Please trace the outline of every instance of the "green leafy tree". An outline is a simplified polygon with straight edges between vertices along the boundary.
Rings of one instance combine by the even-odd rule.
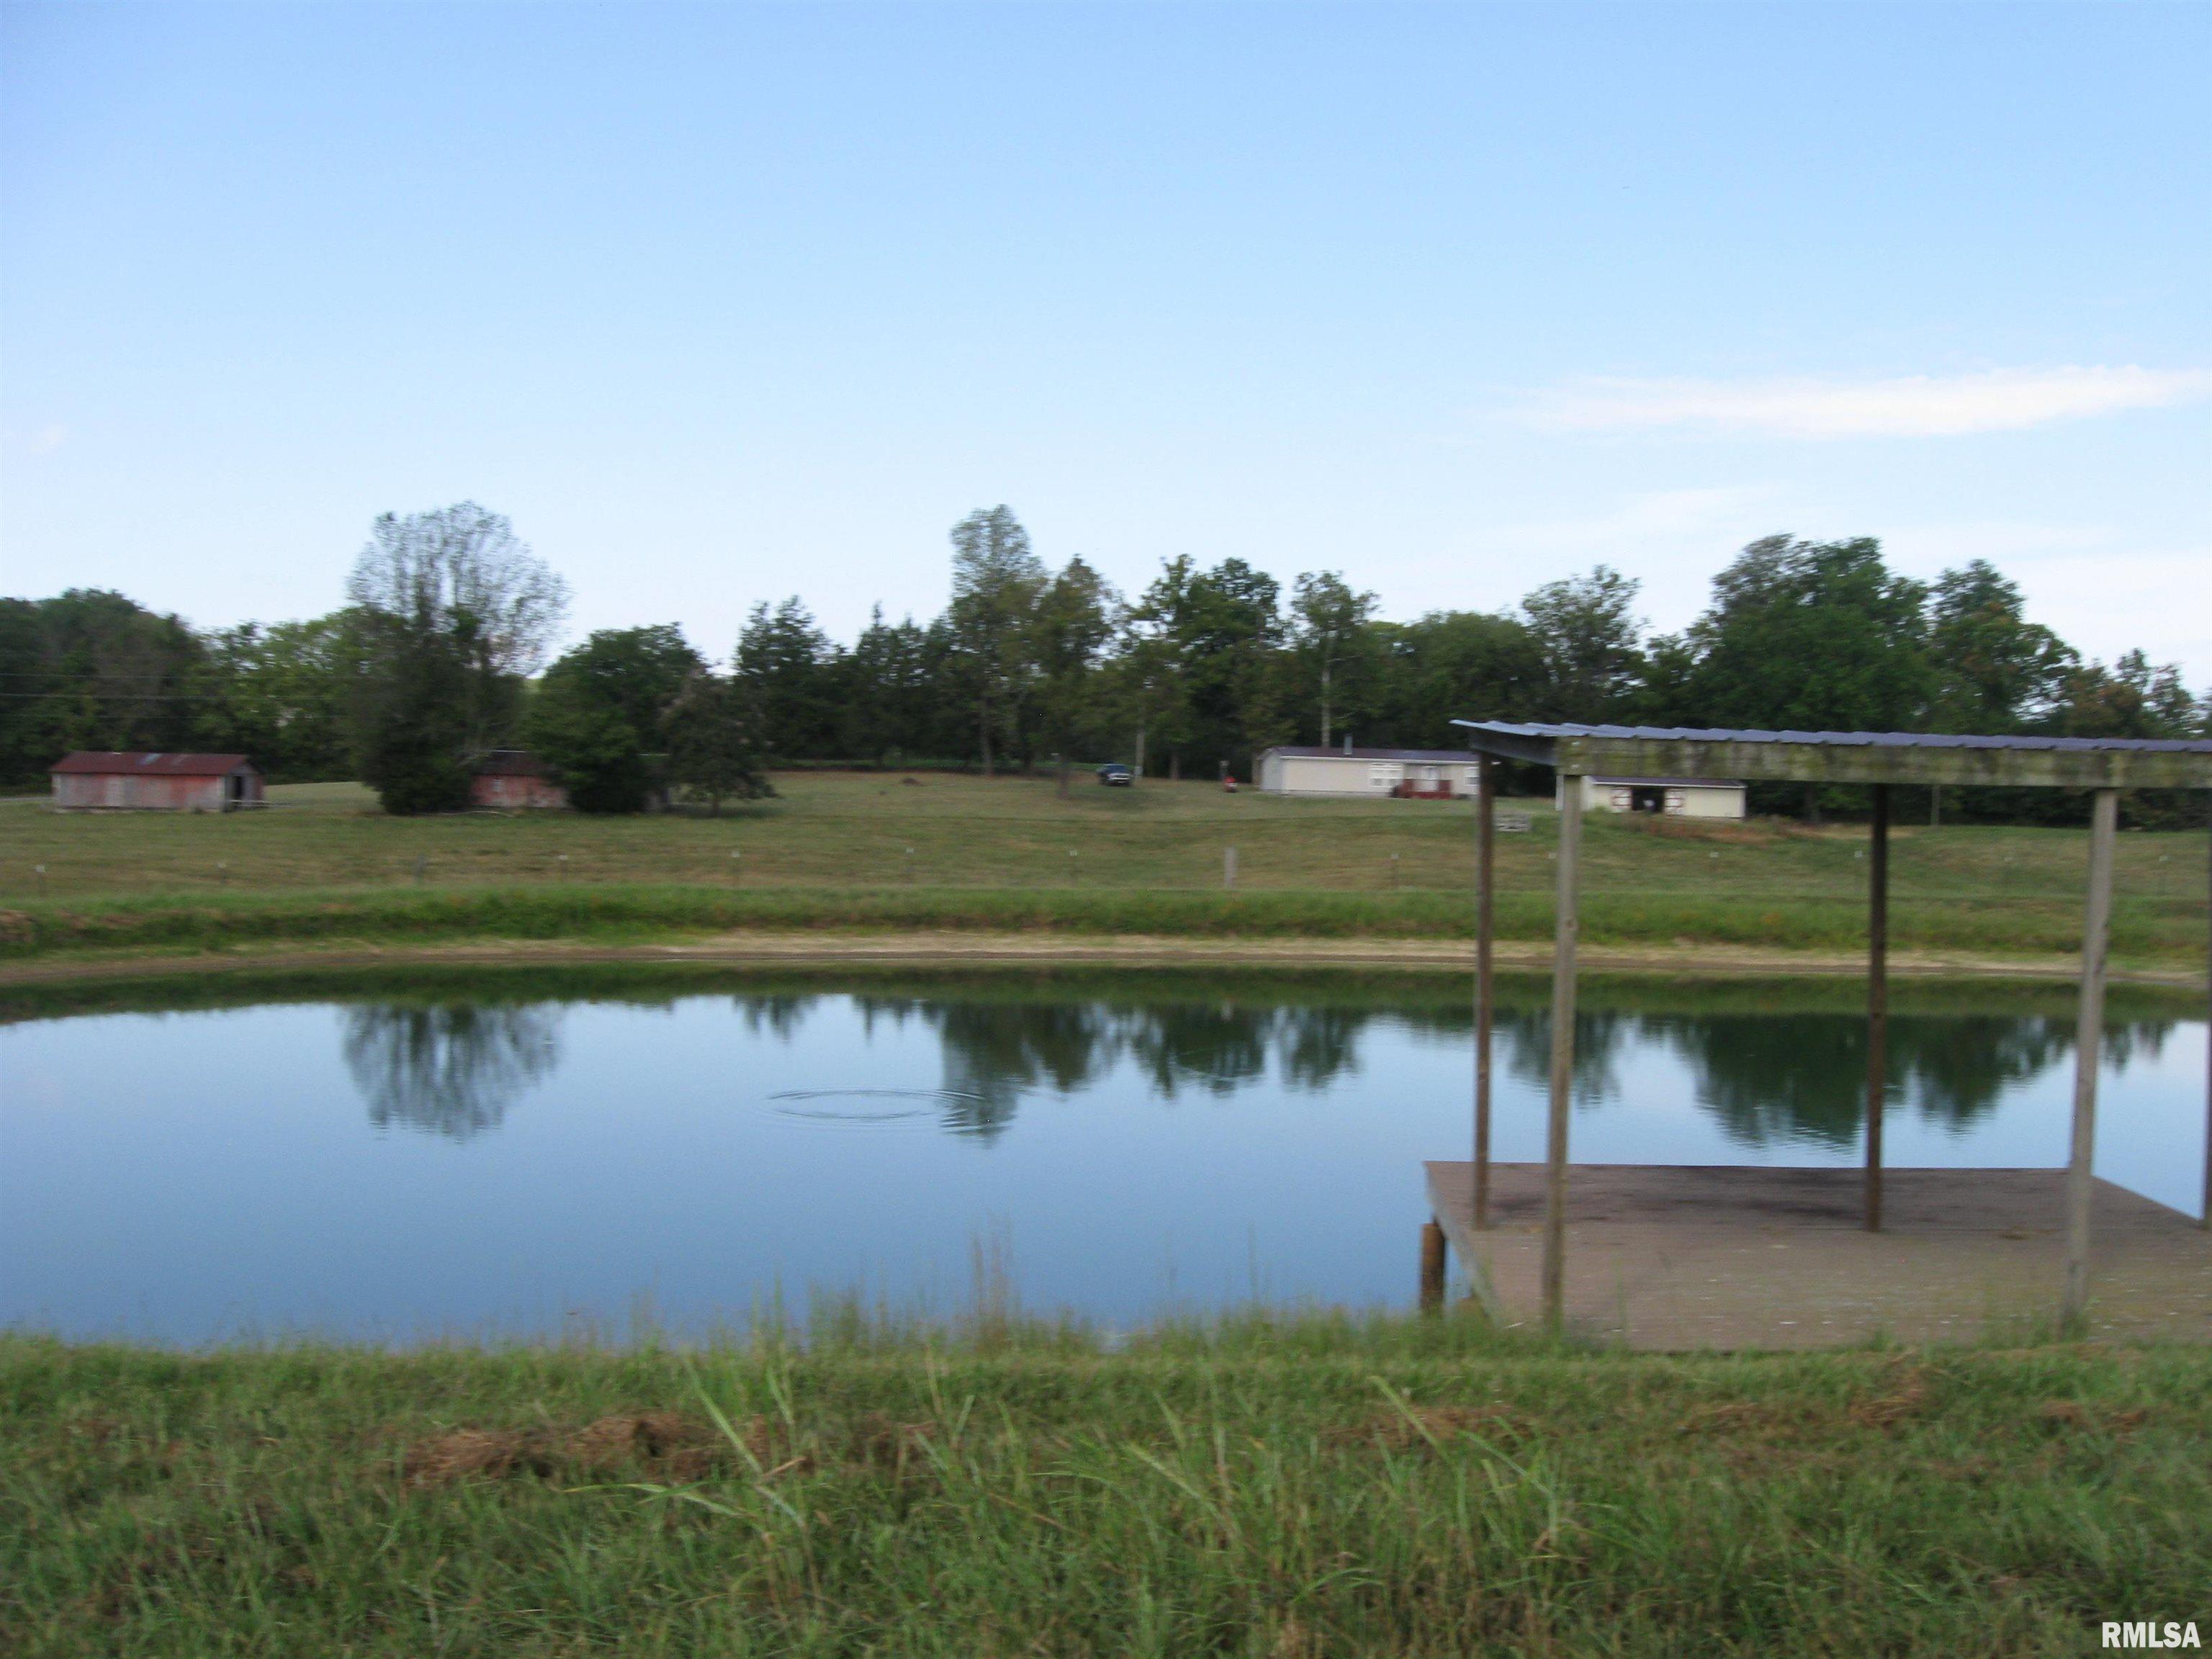
[[[1778,535],[1751,544],[1714,580],[1712,605],[1686,633],[1689,662],[1677,681],[1682,708],[1673,716],[1682,724],[1787,730],[1913,730],[1925,720],[1937,681],[1928,648],[1924,585],[1890,573],[1873,538],[1818,544]],[[1806,816],[1818,818],[1824,793],[1809,785],[1802,793]],[[1752,802],[1774,804],[1778,786],[1753,786]]]
[[[957,713],[964,735],[965,713],[945,707],[951,678],[941,670],[946,649],[941,629],[922,628],[909,618],[894,625],[884,622],[878,605],[850,651],[844,654],[837,714],[839,752],[847,757],[880,763],[890,758],[945,752],[943,731],[950,715]]]
[[[1928,722],[1935,731],[1961,733],[2003,733],[2019,731],[2051,716],[2080,666],[2079,656],[2051,629],[2027,621],[2021,590],[1984,561],[1978,560],[1941,574],[1932,586],[1928,600],[1929,653],[1936,678]]]
[[[1032,678],[1027,623],[1048,579],[1044,565],[1033,550],[1028,533],[1004,504],[970,514],[952,528],[952,594],[947,617],[962,670],[968,679],[982,770],[990,775],[1006,737],[1018,731],[1022,703]]]
[[[1336,572],[1306,573],[1296,578],[1290,610],[1290,647],[1297,654],[1296,673],[1301,701],[1318,703],[1319,744],[1328,746],[1339,712],[1354,710],[1372,677],[1376,640],[1370,627],[1379,601],[1372,592],[1353,591]]]
[[[191,747],[197,714],[208,690],[199,680],[206,654],[203,643],[178,617],[154,613],[118,592],[75,588],[49,599],[0,599],[0,775],[10,786],[44,785],[49,766],[71,750],[177,750]]]
[[[724,799],[754,799],[774,796],[775,791],[763,771],[746,699],[735,685],[702,667],[690,672],[667,708],[661,722],[666,745],[668,776],[671,783],[688,796],[706,801],[711,815],[718,816]]]
[[[1682,688],[1695,724],[1775,729],[1912,730],[1925,714],[1936,683],[1923,618],[1924,586],[1889,572],[1873,538],[1823,544],[1778,536],[1750,544],[1715,580],[1713,604],[1688,632],[1695,660]]]
[[[1462,747],[1462,736],[1450,723],[1455,718],[1510,720],[1530,718],[1544,702],[1548,679],[1542,650],[1524,623],[1516,617],[1476,612],[1429,612],[1411,623],[1370,623],[1376,643],[1376,667],[1369,734],[1376,744],[1417,747]]]
[[[659,781],[653,760],[663,751],[663,719],[704,663],[673,624],[596,632],[548,668],[532,704],[528,727],[532,744],[561,777],[576,809],[592,813],[634,813],[645,810]]]
[[[1112,709],[1133,730],[1133,765],[1140,777],[1147,769],[1149,750],[1156,747],[1168,754],[1170,776],[1179,776],[1180,754],[1191,738],[1187,647],[1183,629],[1195,567],[1187,556],[1164,560],[1161,574],[1125,611],[1107,689]]]
[[[517,538],[507,519],[470,501],[431,512],[380,516],[349,580],[359,653],[351,713],[362,777],[379,790],[387,811],[455,810],[466,805],[471,763],[501,744],[519,719],[523,679],[538,665],[567,609],[567,585]]]
[[[1219,763],[1246,761],[1288,735],[1287,691],[1276,657],[1282,642],[1279,583],[1239,558],[1231,557],[1189,580],[1179,624],[1195,746],[1204,759]]]
[[[1098,670],[1105,649],[1114,637],[1118,599],[1110,586],[1081,559],[1073,559],[1042,587],[1028,622],[1028,655],[1037,676],[1034,696],[1045,740],[1059,758],[1060,784],[1064,793],[1067,784],[1067,763],[1078,746],[1089,740],[1102,722]]]
[[[1542,705],[1553,720],[1600,724],[1613,720],[1628,706],[1638,688],[1644,665],[1641,641],[1643,625],[1634,609],[1640,585],[1609,567],[1600,563],[1586,575],[1548,583],[1533,591],[1521,602],[1522,618],[1542,656],[1545,681]]]
[[[2067,672],[2046,723],[2057,735],[2147,739],[2191,738],[2201,734],[2202,722],[2198,703],[2187,689],[2178,665],[2153,665],[2142,650],[2124,653],[2109,669],[2099,662],[2075,663]]]
[[[346,715],[359,653],[356,618],[342,611],[319,618],[267,625],[247,622],[204,635],[205,656],[196,680],[204,690],[195,733],[196,743],[211,750],[246,752],[275,781],[323,781],[352,776],[355,757]]]
[[[496,745],[489,732],[473,725],[469,715],[485,706],[482,689],[472,685],[463,642],[421,622],[364,608],[358,629],[362,665],[348,702],[354,754],[360,778],[377,790],[383,810],[396,816],[462,811],[469,805],[472,760]]]
[[[763,744],[770,754],[787,759],[829,757],[838,746],[840,654],[802,601],[793,596],[773,608],[764,604],[755,605],[739,637],[734,659],[734,678],[750,707]]]

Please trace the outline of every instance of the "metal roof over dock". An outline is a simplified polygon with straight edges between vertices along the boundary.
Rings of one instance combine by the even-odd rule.
[[[1497,1225],[1491,1156],[1497,762],[1509,760],[1554,768],[1559,784],[1548,1100],[1537,1291],[1544,1322],[1557,1330],[1565,1320],[1570,1120],[1573,1094],[1579,864],[1583,799],[1594,777],[1660,775],[1869,786],[1868,1079],[1861,1214],[1868,1235],[1883,1232],[1883,1124],[1891,1091],[1887,1057],[1888,850],[1893,784],[2075,788],[2093,791],[2069,1161],[2063,1180],[2063,1282],[2058,1308],[2066,1326],[2079,1327],[2089,1306],[2095,1127],[2120,791],[2130,788],[2212,788],[2212,741],[1631,726],[1455,720],[1481,760],[1478,769],[1474,1133],[1465,1225],[1460,1224],[1456,1198],[1431,1182],[1436,1216],[1423,1230],[1422,1305],[1440,1306],[1447,1241],[1456,1237],[1463,1258],[1478,1259]],[[1664,1211],[1686,1177],[1679,1171],[1663,1180],[1634,1171],[1614,1176]],[[1719,1186],[1772,1199],[1777,1170],[1712,1171]],[[2212,1098],[2208,1098],[2205,1212],[2198,1226],[2212,1231]],[[1943,1171],[1911,1171],[1912,1182],[1961,1180]],[[1614,1241],[1633,1250],[1663,1247],[1641,1237]],[[1534,1165],[1514,1178],[1533,1182]]]
[[[2090,788],[2212,787],[2212,740],[1753,730],[1455,720],[1474,751],[1582,775],[1655,775],[1775,781]]]

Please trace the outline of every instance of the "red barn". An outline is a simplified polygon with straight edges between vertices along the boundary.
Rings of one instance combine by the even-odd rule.
[[[551,779],[543,762],[528,751],[504,750],[492,752],[475,768],[471,787],[471,805],[480,810],[510,810],[566,807],[568,803],[566,789]]]
[[[152,751],[76,751],[50,768],[54,805],[58,810],[149,810],[221,811],[265,805],[264,778],[245,755]]]

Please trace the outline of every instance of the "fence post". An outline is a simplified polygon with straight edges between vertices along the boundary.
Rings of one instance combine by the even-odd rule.
[[[1547,1149],[1547,1193],[1542,1237],[1541,1290],[1545,1325],[1556,1334],[1564,1326],[1564,1258],[1570,1115],[1571,1108],[1577,997],[1576,961],[1578,931],[1578,859],[1586,781],[1579,775],[1564,774],[1559,776],[1559,816]]]
[[[1874,786],[1870,830],[1869,936],[1867,1120],[1864,1148],[1863,1225],[1868,1231],[1880,1232],[1882,1226],[1883,1135],[1887,1066],[1888,853],[1890,811],[1889,785],[1879,782]]]
[[[1419,1311],[1427,1316],[1440,1313],[1443,1306],[1446,1279],[1446,1237],[1441,1226],[1432,1218],[1424,1224],[1421,1231],[1419,1300]]]
[[[1234,846],[1224,848],[1223,873],[1223,883],[1224,890],[1233,890],[1237,887],[1237,852]]]
[[[1493,758],[1486,754],[1479,760],[1476,806],[1478,881],[1475,997],[1475,1086],[1474,1194],[1474,1226],[1478,1230],[1488,1229],[1492,1088],[1492,1060],[1494,994],[1493,978],[1495,781]]]
[[[2088,1300],[2088,1262],[2093,1204],[2095,1110],[2100,1060],[2118,790],[2100,787],[2094,795],[2075,1058],[2075,1073],[2067,1189],[2065,1278],[2061,1311],[2063,1322],[2075,1325],[2085,1316]]]

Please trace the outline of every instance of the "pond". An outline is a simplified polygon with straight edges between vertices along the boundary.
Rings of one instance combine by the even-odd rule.
[[[1471,1025],[1464,981],[1432,978],[1031,975],[952,980],[567,969],[12,994],[0,1030],[0,1324],[176,1343],[301,1334],[400,1342],[441,1336],[694,1334],[838,1296],[905,1313],[954,1315],[982,1295],[1114,1327],[1251,1303],[1404,1306],[1413,1297],[1425,1159],[1468,1157]],[[1585,985],[1572,1155],[1581,1162],[1832,1164],[1857,1161],[1864,1031],[1850,985],[1689,985],[1600,980]],[[2065,988],[1902,986],[1893,1024],[1889,1161],[1901,1166],[2063,1164],[2074,1030]],[[2200,1200],[2206,1029],[2192,1002],[2124,991],[2112,1005],[2098,1153],[2099,1173],[2194,1216]],[[1541,1158],[1547,1028],[1542,983],[1512,980],[1502,992],[1496,1150],[1501,1161]]]

